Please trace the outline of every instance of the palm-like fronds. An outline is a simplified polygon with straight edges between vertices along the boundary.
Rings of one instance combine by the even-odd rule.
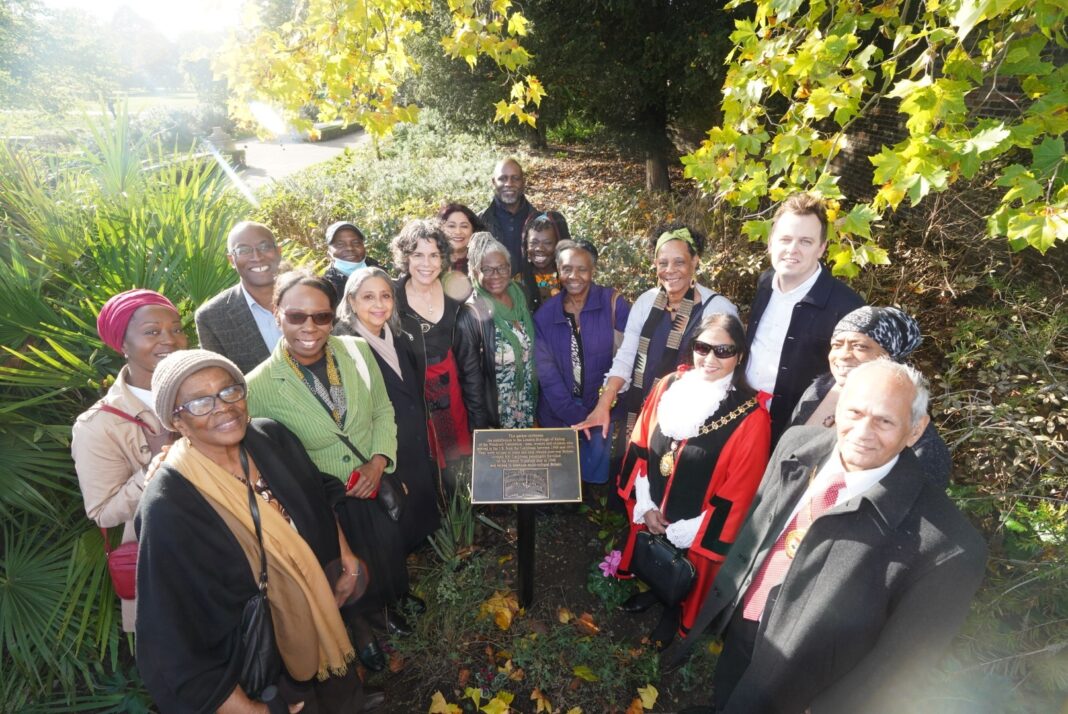
[[[248,208],[215,165],[185,156],[151,156],[144,145],[132,144],[124,111],[114,120],[106,116],[90,122],[88,142],[75,157],[48,157],[0,146],[0,523],[0,709],[35,711],[147,711],[147,701],[130,662],[129,640],[118,632],[118,605],[107,575],[100,532],[86,518],[69,450],[71,423],[102,394],[122,360],[104,347],[95,332],[95,317],[102,303],[117,292],[135,287],[154,288],[173,298],[190,326],[193,308],[234,281],[233,274],[223,257],[226,232]]]

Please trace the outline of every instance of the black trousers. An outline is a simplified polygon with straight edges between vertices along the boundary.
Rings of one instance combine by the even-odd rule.
[[[739,602],[724,633],[724,648],[717,662],[713,678],[713,703],[716,712],[723,712],[736,685],[740,680],[751,662],[754,646],[759,628],[759,622],[746,620],[742,615],[744,608]]]

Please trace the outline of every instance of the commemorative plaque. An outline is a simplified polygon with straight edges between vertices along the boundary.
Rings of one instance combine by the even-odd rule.
[[[581,498],[581,478],[578,454],[578,431],[566,428],[479,430],[474,431],[472,471],[472,504],[526,504],[579,502]]]
[[[578,433],[575,429],[525,429],[475,430],[473,437],[472,478],[472,504],[515,504],[517,512],[517,562],[520,605],[525,608],[531,605],[533,598],[536,528],[536,507],[541,504],[581,502],[581,477],[579,459]]]

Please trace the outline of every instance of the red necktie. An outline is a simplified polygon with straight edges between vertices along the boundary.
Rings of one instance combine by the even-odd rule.
[[[839,492],[845,487],[844,473],[839,473],[823,488],[814,492],[808,506],[801,508],[781,534],[766,557],[764,562],[745,594],[743,600],[743,617],[748,620],[760,621],[771,589],[782,583],[793,559],[793,555],[811,524],[836,503]]]

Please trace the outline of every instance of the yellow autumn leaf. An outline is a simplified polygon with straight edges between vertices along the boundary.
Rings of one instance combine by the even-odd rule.
[[[449,703],[445,700],[444,696],[441,691],[436,691],[432,697],[430,706],[428,710],[428,714],[462,714],[462,709],[457,705]]]
[[[575,617],[572,611],[565,607],[560,607],[557,614],[558,620],[561,624],[566,624],[571,621]]]
[[[464,693],[464,697],[469,698],[473,701],[476,707],[480,706],[483,693],[482,688],[466,687]]]
[[[498,693],[495,697],[486,703],[480,710],[489,714],[506,714],[510,709],[510,705],[515,696],[511,692],[503,691]]]
[[[572,708],[568,710],[566,714],[583,714],[581,707],[572,707]]]
[[[502,630],[508,630],[511,626],[513,617],[519,610],[518,600],[514,594],[497,592],[480,606],[480,617],[492,616],[496,625]]]
[[[515,36],[525,36],[527,33],[528,20],[520,13],[515,13],[509,18],[508,25],[508,34]]]
[[[593,682],[598,681],[598,678],[588,666],[584,665],[576,665],[572,670],[574,675],[579,678],[589,682]]]
[[[539,688],[534,688],[531,695],[530,699],[536,703],[535,714],[551,714],[553,710],[550,700],[541,692]]]
[[[654,707],[658,697],[658,691],[652,684],[648,684],[644,687],[640,687],[637,689],[643,709],[650,710]]]

